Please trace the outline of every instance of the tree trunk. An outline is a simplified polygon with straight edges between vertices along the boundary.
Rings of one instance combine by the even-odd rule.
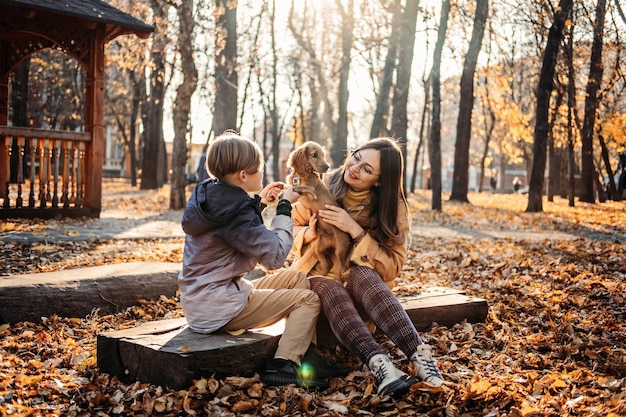
[[[28,114],[28,83],[30,64],[30,57],[21,62],[15,69],[12,74],[11,85],[11,99],[12,115],[11,120],[13,126],[22,127],[29,127]]]
[[[560,161],[556,161],[561,156],[554,143],[554,137],[552,128],[556,118],[556,112],[555,112],[549,122],[548,139],[548,182],[547,197],[548,201],[553,202],[554,200],[554,195],[559,193],[559,186],[558,188],[559,179]],[[564,96],[564,92],[561,85],[559,85],[554,103],[554,108],[559,109],[562,103]]]
[[[446,33],[450,8],[450,0],[444,0],[442,4],[440,20],[438,31],[438,36],[434,51],[432,73],[431,71],[432,89],[432,122],[429,143],[429,159],[431,170],[429,182],[432,190],[431,209],[438,211],[442,211],[442,202],[441,195],[442,187],[441,164],[441,95],[440,68],[442,51]]]
[[[193,33],[195,25],[193,15],[194,1],[188,0],[180,2],[177,8],[179,20],[178,49],[183,80],[177,89],[177,93],[173,109],[174,138],[172,158],[172,169],[170,199],[170,209],[175,210],[183,209],[186,204],[185,186],[186,188],[187,138],[189,131],[189,122],[191,110],[191,98],[197,87],[198,75],[194,60],[193,47]]]
[[[354,0],[349,0],[345,11],[340,0],[335,1],[342,17],[342,49],[341,66],[339,72],[338,113],[338,117],[336,127],[336,134],[330,149],[330,154],[333,166],[337,167],[341,165],[345,158],[347,150],[348,122],[348,102],[349,94],[348,83],[351,61],[351,53],[353,37],[354,21],[353,14],[354,4]]]
[[[452,189],[450,200],[463,202],[467,202],[469,166],[469,149],[471,134],[471,123],[474,101],[474,77],[477,60],[482,44],[482,40],[489,9],[488,0],[477,0],[472,36],[465,60],[460,86],[460,97],[455,150],[454,168]]]
[[[603,36],[606,8],[606,0],[598,0],[596,8],[596,19],[594,27],[594,36],[592,46],[589,76],[586,91],[585,110],[582,130],[581,133],[582,147],[581,180],[581,191],[580,200],[584,202],[595,203],[594,185],[593,144],[595,121],[599,104],[599,91],[602,80],[603,72],[602,60]]]
[[[598,137],[601,148],[601,152],[604,164],[605,164],[608,178],[609,178],[609,187],[608,191],[612,199],[619,201],[619,198],[617,198],[617,191],[615,185],[615,179],[613,171],[611,167],[609,152],[602,134],[599,134]],[[609,198],[609,196],[606,197]]]
[[[30,58],[21,62],[13,72],[11,87],[11,104],[13,111],[12,119],[13,126],[24,127],[29,127],[28,114],[28,83],[30,62]],[[11,147],[11,153],[9,162],[10,166],[10,174],[8,180],[12,183],[18,183],[18,178],[20,154],[18,143],[14,140]],[[23,162],[21,170],[25,175],[29,168],[26,164],[28,157],[28,153],[22,157]],[[35,151],[27,148],[26,152],[29,153]]]
[[[410,189],[411,193],[415,191],[416,185],[418,165],[418,160],[422,152],[424,133],[426,131],[427,115],[430,115],[430,103],[431,85],[430,76],[427,80],[423,76],[424,101],[420,123],[419,137],[414,159],[412,173]],[[422,183],[420,180],[420,188],[422,187]]]
[[[387,128],[387,122],[389,110],[389,97],[393,80],[393,75],[396,65],[397,52],[401,29],[400,23],[402,19],[402,6],[400,0],[395,0],[393,7],[392,25],[387,54],[383,71],[383,75],[377,98],[377,103],[370,133],[370,138],[374,138],[388,135]]]
[[[567,49],[568,51],[567,63],[568,69],[568,81],[567,92],[568,96],[567,103],[568,110],[567,121],[567,161],[568,189],[568,204],[571,208],[575,206],[575,186],[574,169],[575,163],[574,158],[573,113],[576,109],[575,88],[575,72],[573,63],[574,59],[573,56],[574,52],[573,41],[573,37],[574,23],[569,28]]]
[[[137,186],[137,164],[138,160],[137,149],[137,130],[136,125],[142,103],[145,101],[146,93],[146,79],[144,71],[139,71],[139,77],[135,70],[130,71],[130,78],[133,86],[132,109],[131,107],[130,129],[128,145],[128,156],[130,159],[130,168],[131,184],[134,188]]]
[[[485,94],[483,105],[484,121],[485,141],[481,158],[481,165],[478,183],[478,191],[483,192],[483,183],[485,175],[485,162],[487,158],[491,141],[495,127],[496,119],[496,115],[491,102],[488,77],[487,75],[484,80]]]
[[[404,161],[407,161],[407,131],[408,123],[407,106],[411,75],[414,50],[416,23],[419,4],[419,0],[407,0],[401,22],[401,41],[399,47],[397,72],[393,98],[393,113],[391,127],[391,134],[400,143],[403,154]],[[405,194],[407,190],[406,183],[406,173],[407,169],[405,163],[403,177],[403,187]]]
[[[144,130],[142,162],[141,190],[159,189],[163,184],[163,171],[167,169],[162,162],[165,155],[162,155],[164,145],[163,132],[163,106],[165,94],[165,46],[168,42],[166,26],[168,10],[167,3],[155,0],[152,4],[154,19],[157,29],[153,35],[153,41],[151,53],[151,70],[149,78],[150,84],[147,98],[144,105],[145,109],[142,115]]]
[[[288,21],[288,26],[298,45],[307,53],[310,69],[314,75],[311,78],[309,84],[311,91],[311,132],[310,139],[324,145],[321,141],[322,132],[321,131],[322,121],[330,135],[336,135],[337,129],[333,116],[335,109],[329,97],[329,92],[322,66],[318,58],[314,47],[309,40],[307,40],[304,33],[298,31],[295,26],[294,7],[291,6]],[[318,117],[318,111],[323,101],[323,113],[320,120]]]
[[[271,121],[270,131],[272,147],[273,162],[272,167],[273,181],[281,181],[280,139],[281,137],[281,131],[278,119],[277,97],[278,81],[278,54],[276,44],[276,30],[275,26],[276,20],[276,8],[275,1],[273,0],[270,15],[270,33],[271,41],[272,71],[271,88],[269,101],[269,113]]]
[[[554,22],[550,29],[544,54],[537,92],[537,101],[533,151],[533,162],[529,187],[529,198],[526,212],[541,212],[547,149],[547,143],[549,124],[548,120],[549,116],[550,98],[554,85],[554,77],[556,61],[566,19],[572,7],[572,0],[561,0],[558,7]]]
[[[221,135],[224,131],[237,128],[238,99],[237,94],[238,83],[237,60],[237,31],[236,20],[237,12],[236,3],[228,0],[215,0],[216,19],[215,40],[215,96],[213,132],[215,136]]]

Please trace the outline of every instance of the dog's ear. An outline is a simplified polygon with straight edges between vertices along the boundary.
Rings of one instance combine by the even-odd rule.
[[[291,164],[292,168],[297,176],[305,178],[311,176],[311,168],[308,161],[307,155],[308,153],[305,147],[301,146],[292,153]]]

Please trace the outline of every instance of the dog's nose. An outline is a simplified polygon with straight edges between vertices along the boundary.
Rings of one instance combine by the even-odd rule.
[[[325,164],[323,167],[325,172],[327,170],[331,167],[328,165],[328,164]]]

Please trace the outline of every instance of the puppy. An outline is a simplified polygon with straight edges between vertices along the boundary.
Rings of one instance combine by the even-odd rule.
[[[287,183],[293,186],[294,190],[301,195],[299,202],[315,214],[327,204],[339,206],[320,177],[328,170],[329,166],[325,158],[325,152],[322,146],[314,142],[309,141],[296,148],[289,156],[287,163],[290,173],[287,177]],[[330,274],[340,278],[343,271],[347,270],[350,250],[350,236],[322,219],[318,216],[317,223],[317,231],[318,237],[313,246],[320,263],[320,274],[325,275]]]

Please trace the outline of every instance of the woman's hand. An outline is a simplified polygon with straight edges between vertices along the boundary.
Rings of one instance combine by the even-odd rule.
[[[355,238],[363,233],[364,229],[342,208],[330,205],[326,205],[324,210],[319,210],[318,213],[319,217],[328,223],[349,234],[353,238]]]
[[[309,225],[306,229],[303,236],[303,240],[305,244],[307,244],[316,239],[318,234],[317,233],[317,214],[310,214],[309,218]],[[310,213],[310,209],[309,212]]]
[[[267,185],[259,194],[262,203],[267,205],[274,204],[278,203],[278,195],[282,192],[286,185],[281,182],[274,182]]]

